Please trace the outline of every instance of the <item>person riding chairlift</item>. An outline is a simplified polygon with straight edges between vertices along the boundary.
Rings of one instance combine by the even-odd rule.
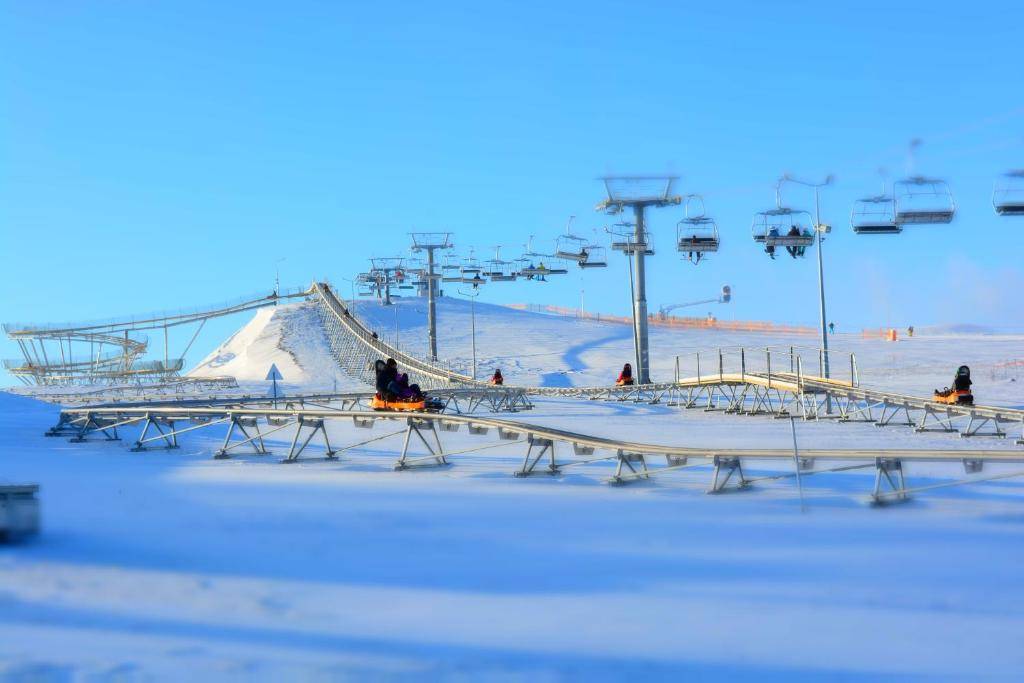
[[[616,381],[616,385],[620,386],[629,385],[633,385],[634,383],[632,372],[632,368],[630,363],[626,363]]]
[[[498,386],[503,385],[503,377],[500,368],[495,370],[490,380],[490,384]]]
[[[766,242],[765,251],[774,261],[775,257],[775,244],[767,243],[767,239]],[[767,234],[767,238],[775,238],[779,237],[779,233],[777,228],[771,227]]]

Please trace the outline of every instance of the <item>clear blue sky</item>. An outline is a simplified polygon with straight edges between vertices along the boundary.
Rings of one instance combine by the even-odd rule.
[[[596,177],[607,172],[677,172],[681,192],[703,192],[722,229],[722,253],[696,268],[679,260],[671,246],[678,210],[664,209],[651,216],[658,253],[650,265],[650,306],[713,295],[724,282],[735,287],[735,303],[722,316],[814,323],[817,317],[816,261],[769,260],[750,240],[750,215],[773,204],[773,180],[784,171],[811,176],[834,172],[838,183],[823,196],[824,219],[837,229],[825,246],[830,315],[847,332],[865,326],[966,322],[1024,326],[1022,255],[1024,219],[998,219],[989,206],[993,178],[1004,169],[1024,166],[1024,109],[1020,27],[1024,22],[1022,3],[531,3],[199,3],[5,2],[0,7],[0,224],[3,234],[3,321],[73,320],[210,302],[272,287],[276,258],[286,285],[353,276],[370,256],[403,252],[409,230],[452,230],[460,246],[521,245],[530,234],[553,239],[572,213],[585,232],[606,224],[592,207],[603,195]],[[948,177],[961,209],[953,226],[911,228],[897,238],[858,238],[848,229],[851,201],[878,188],[877,167],[904,172],[906,142],[922,137],[917,170]],[[622,314],[630,309],[624,258],[616,254],[609,269],[577,272],[557,283],[488,285],[483,300],[576,304],[583,286],[589,307]],[[787,203],[810,205],[811,195],[794,189]],[[4,356],[17,355],[5,339]]]

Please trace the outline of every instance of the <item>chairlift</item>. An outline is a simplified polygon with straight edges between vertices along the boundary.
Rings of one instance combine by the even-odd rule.
[[[896,220],[896,208],[893,196],[884,194],[862,198],[855,201],[851,214],[851,227],[855,233],[869,235],[892,234],[898,234],[902,232],[902,227]]]
[[[606,231],[612,236],[611,248],[614,250],[629,254],[642,250],[645,255],[653,255],[654,251],[650,239],[650,233],[644,230],[638,241],[635,230],[635,222],[623,221],[614,225]]]
[[[946,224],[951,222],[955,214],[956,208],[955,202],[947,183],[943,180],[918,176],[914,176],[894,183],[894,222],[900,225],[913,224]]]
[[[440,267],[441,271],[448,272],[459,271],[461,266],[460,260],[458,256],[454,254],[446,254],[443,255]]]
[[[810,212],[781,206],[755,214],[752,226],[753,240],[764,245],[767,252],[772,256],[776,247],[785,247],[793,258],[803,255],[803,250],[814,244],[814,225]]]
[[[606,248],[592,244],[588,244],[583,248],[584,256],[577,260],[577,265],[581,268],[586,269],[590,268],[607,267]]]
[[[992,205],[999,216],[1024,216],[1024,169],[1010,171],[1002,175],[997,181],[993,192]]]
[[[571,233],[571,224],[576,216],[570,216],[566,228],[566,233],[559,236],[556,240],[556,246],[555,257],[565,260],[573,261],[577,261],[585,257],[585,248],[588,243],[587,239],[578,235]]]
[[[677,251],[687,254],[690,261],[697,265],[707,253],[718,252],[720,241],[716,220],[706,215],[703,197],[699,195],[687,195],[684,200],[684,218],[677,223]],[[691,207],[699,203],[699,208]]]
[[[481,284],[486,284],[488,280],[484,279],[479,273],[477,273],[471,277],[462,277],[460,280],[462,284],[467,284],[471,285],[476,290]]]

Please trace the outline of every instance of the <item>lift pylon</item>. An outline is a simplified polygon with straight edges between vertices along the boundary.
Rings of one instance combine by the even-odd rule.
[[[427,282],[428,312],[428,336],[430,361],[437,361],[436,312],[436,298],[440,276],[435,270],[435,251],[452,249],[451,234],[447,232],[415,232],[410,234],[413,243],[411,248],[413,252],[425,252],[427,256],[426,268],[423,276]]]
[[[648,321],[646,294],[645,257],[651,250],[645,220],[645,212],[648,207],[661,207],[681,204],[683,198],[673,194],[673,185],[677,176],[607,176],[602,178],[608,197],[595,208],[611,215],[621,214],[628,208],[632,208],[634,215],[634,231],[630,249],[624,251],[633,260],[633,319],[636,377],[639,384],[650,384]]]

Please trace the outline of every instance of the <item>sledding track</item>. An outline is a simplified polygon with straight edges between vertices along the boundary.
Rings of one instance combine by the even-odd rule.
[[[70,436],[73,443],[94,439],[119,440],[118,429],[141,426],[133,450],[177,449],[180,434],[226,425],[227,434],[215,457],[229,457],[245,446],[258,455],[269,455],[263,438],[280,431],[294,430],[289,451],[282,462],[295,463],[317,435],[321,437],[328,459],[334,459],[338,453],[404,434],[404,441],[394,469],[449,465],[449,458],[525,440],[526,448],[522,465],[513,473],[521,477],[539,473],[560,474],[567,469],[602,461],[617,463],[610,483],[624,483],[686,468],[712,465],[711,494],[733,488],[744,489],[757,480],[745,476],[742,463],[754,460],[794,462],[798,469],[791,475],[780,475],[773,478],[873,467],[877,471],[872,499],[882,503],[894,497],[901,500],[914,490],[905,485],[903,462],[931,462],[962,463],[967,473],[979,472],[985,463],[1024,463],[1024,453],[1013,450],[867,449],[809,449],[796,452],[786,449],[720,449],[652,444],[614,439],[501,418],[443,414],[383,412],[347,410],[158,406],[115,407],[66,409],[47,436]],[[356,428],[372,428],[378,421],[404,423],[404,428],[336,450],[329,442],[325,422],[350,420]],[[494,429],[499,439],[497,443],[458,451],[445,450],[440,434],[459,431],[463,425],[471,435],[485,435]],[[557,445],[572,447],[573,459],[557,458]],[[823,470],[815,469],[815,463],[827,461],[849,463]],[[651,457],[665,457],[664,467],[652,467]],[[1004,478],[1024,473],[1001,473],[990,478]],[[416,455],[412,447],[420,447],[424,452]],[[961,481],[968,484],[983,477]]]
[[[1022,430],[1018,444],[1024,444],[1024,410],[976,405],[943,405],[929,399],[858,386],[853,372],[848,382],[802,374],[798,363],[795,372],[772,372],[770,354],[767,360],[767,371],[749,372],[744,359],[728,373],[720,350],[716,373],[666,382],[635,386],[573,387],[513,387],[527,395],[657,403],[751,415],[798,416],[805,419],[836,418],[840,421],[872,422],[880,427],[903,425],[919,431],[957,432],[962,436],[1006,436],[1005,425],[1017,425]],[[316,304],[333,353],[344,371],[372,386],[372,362],[381,357],[392,357],[424,388],[461,386],[490,391],[496,389],[488,384],[411,356],[379,339],[350,313],[326,283],[314,283],[308,292]],[[751,349],[750,354],[767,352]]]

